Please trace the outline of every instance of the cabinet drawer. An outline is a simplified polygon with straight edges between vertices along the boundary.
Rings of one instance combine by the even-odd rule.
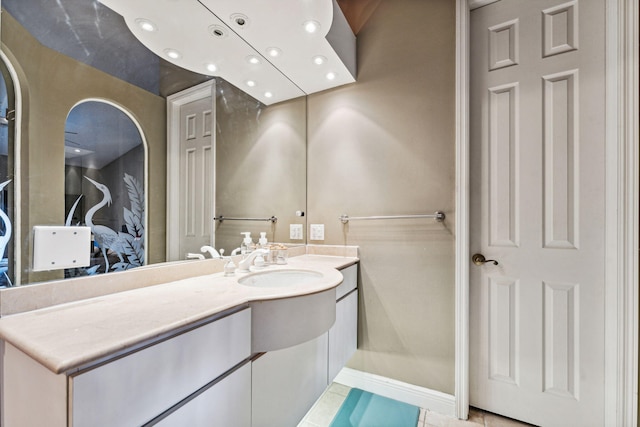
[[[251,364],[249,362],[205,391],[201,394],[160,421],[154,426],[165,427],[208,426],[251,427]]]
[[[336,300],[338,300],[351,291],[357,287],[357,270],[359,265],[355,264],[344,269],[340,270],[344,278],[342,283],[336,289]]]
[[[92,426],[141,425],[158,415],[216,378],[249,356],[251,344],[251,310],[247,309],[205,325],[70,378],[69,383],[71,422],[72,427]]]

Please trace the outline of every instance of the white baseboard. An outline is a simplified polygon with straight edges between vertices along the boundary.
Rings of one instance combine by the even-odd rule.
[[[354,388],[358,388],[382,396],[400,401],[433,411],[440,414],[456,418],[455,396],[448,394],[377,375],[364,372],[344,367],[333,381]]]

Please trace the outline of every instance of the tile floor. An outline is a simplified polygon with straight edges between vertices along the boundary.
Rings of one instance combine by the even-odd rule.
[[[468,420],[465,421],[456,419],[423,409],[421,409],[417,427],[524,427],[530,425],[489,413],[473,408],[471,408]],[[325,427],[329,426],[349,392],[350,388],[346,386],[336,383],[332,383],[301,421],[297,427]]]

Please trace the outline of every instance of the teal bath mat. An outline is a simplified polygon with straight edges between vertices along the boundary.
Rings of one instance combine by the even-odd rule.
[[[329,427],[416,427],[419,416],[419,408],[415,406],[380,396],[355,388],[349,391],[349,393]]]

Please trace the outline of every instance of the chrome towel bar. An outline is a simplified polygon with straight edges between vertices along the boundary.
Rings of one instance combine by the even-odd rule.
[[[351,220],[372,220],[395,219],[404,219],[427,218],[434,219],[439,222],[444,221],[445,217],[445,213],[438,211],[433,214],[411,215],[404,215],[382,216],[353,217],[350,217],[345,214],[341,215],[339,218],[343,224],[347,224]]]
[[[216,221],[222,222],[226,220],[241,221],[262,221],[276,223],[277,221],[277,217],[273,216],[272,216],[268,218],[245,218],[229,217],[225,217],[221,215],[217,217],[212,218]]]

